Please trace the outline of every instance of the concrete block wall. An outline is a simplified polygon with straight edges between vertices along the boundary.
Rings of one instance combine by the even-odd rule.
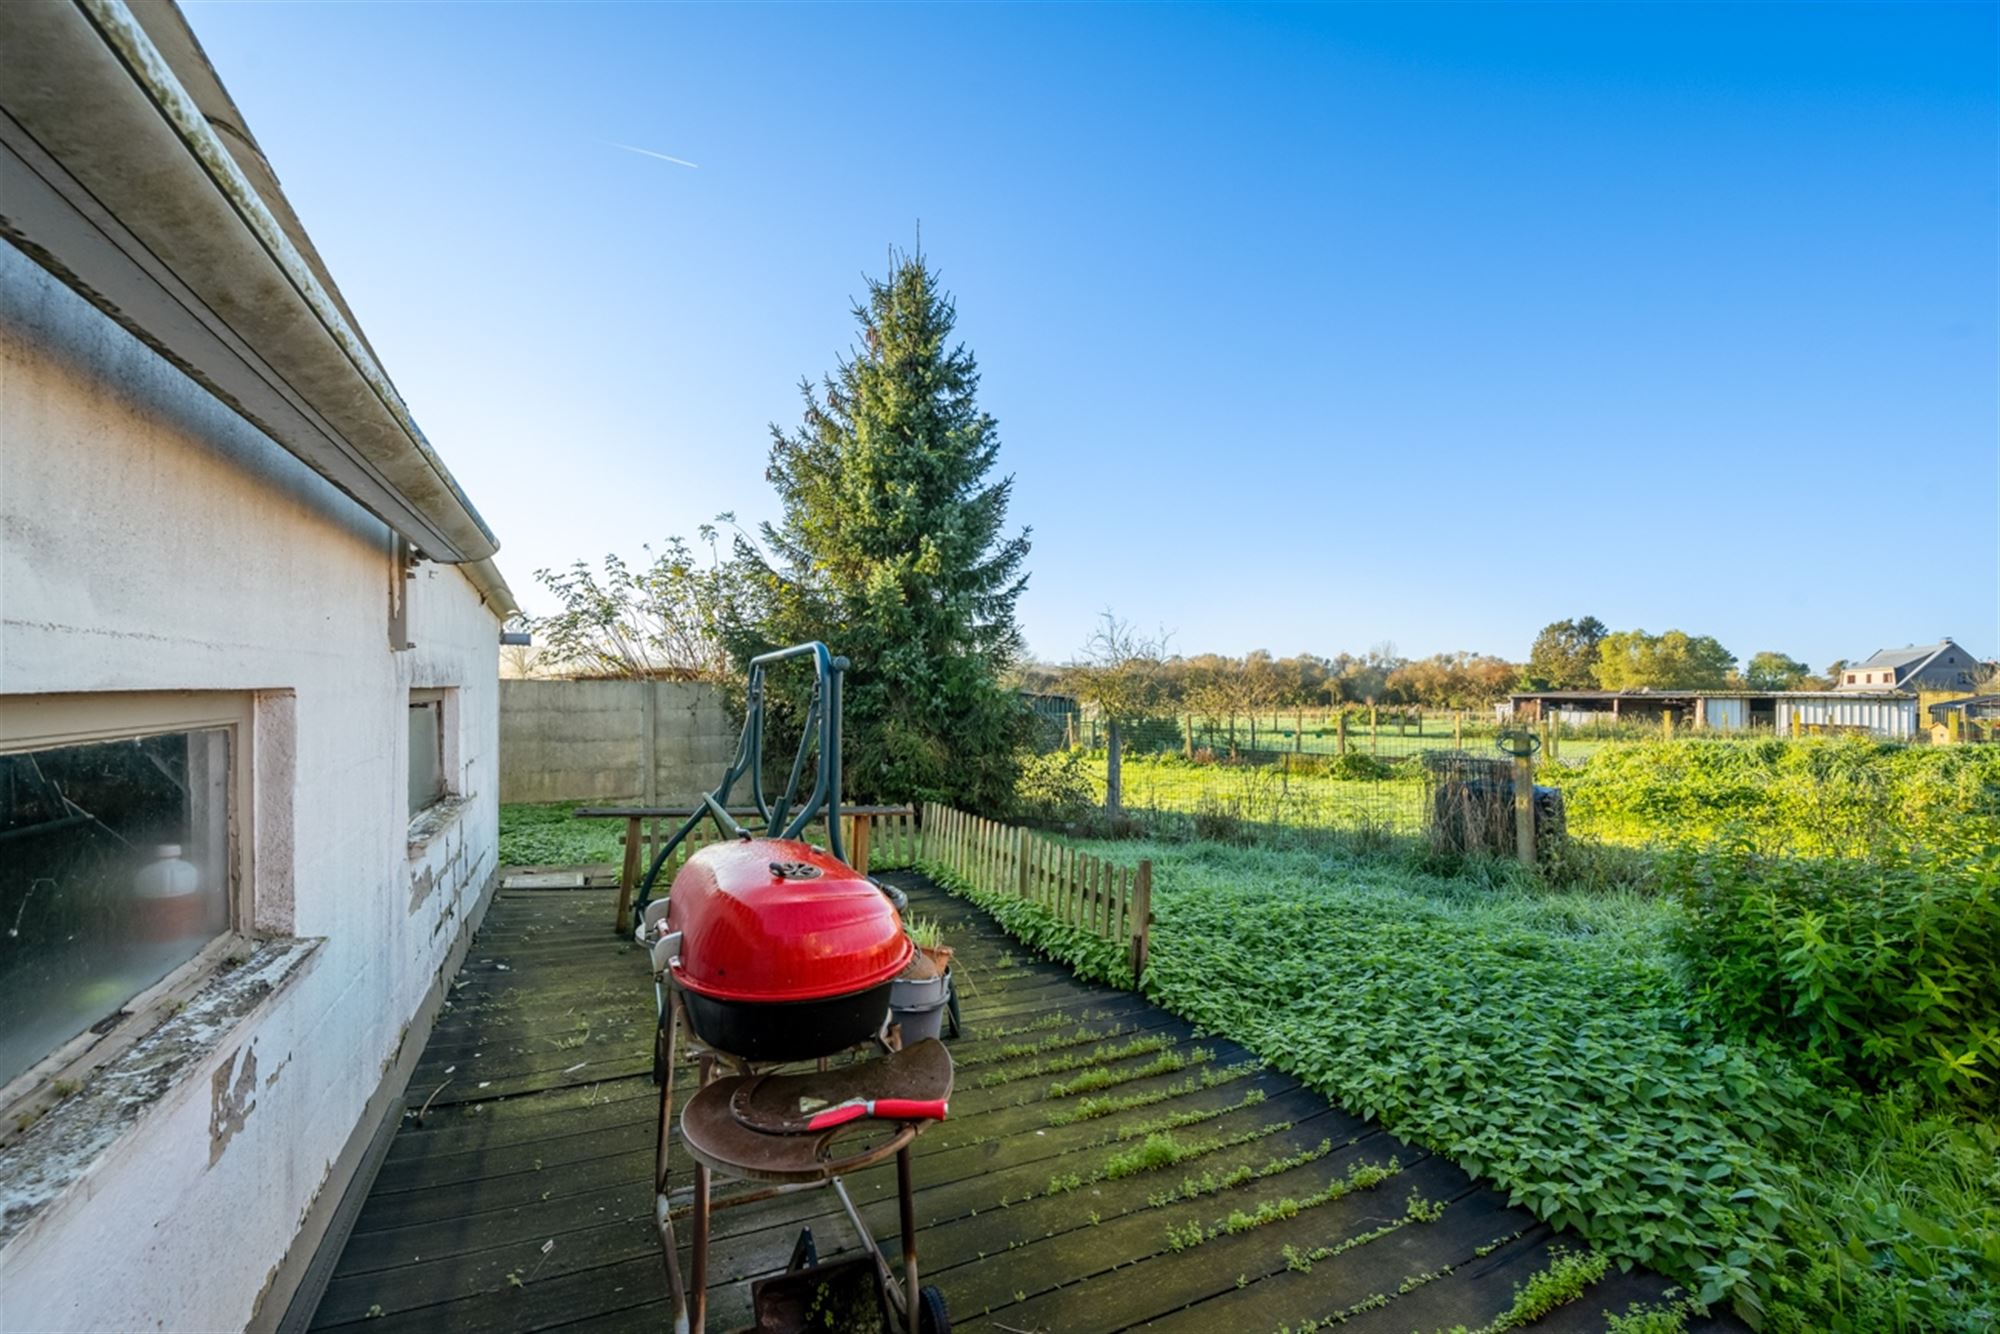
[[[690,806],[718,781],[735,752],[741,722],[726,713],[721,689],[710,684],[668,681],[582,681],[525,679],[500,681],[499,734],[502,802],[640,803]]]

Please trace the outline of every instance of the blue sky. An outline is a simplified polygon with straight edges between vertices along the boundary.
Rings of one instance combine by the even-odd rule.
[[[1520,657],[1540,625],[1565,616],[1715,635],[1741,656],[1774,647],[1814,664],[1950,633],[1982,655],[2000,655],[2000,261],[2000,75],[1995,6],[844,7],[191,5],[190,20],[419,420],[503,540],[501,565],[530,609],[547,609],[531,571],[693,530],[720,511],[768,517],[767,424],[797,420],[799,378],[820,376],[853,341],[849,303],[915,233],[955,294],[1035,546],[1021,621],[1038,656],[1066,658],[1106,605],[1196,651],[1478,650]],[[612,147],[615,142],[684,158],[694,169]]]

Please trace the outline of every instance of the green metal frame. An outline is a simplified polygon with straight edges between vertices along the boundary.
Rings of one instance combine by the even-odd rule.
[[[838,860],[847,861],[838,810],[841,785],[842,677],[849,665],[847,658],[833,656],[823,642],[811,641],[752,658],[749,669],[746,716],[737,751],[722,780],[655,854],[633,904],[633,925],[641,921],[659,873],[674,851],[706,817],[728,838],[747,839],[757,836],[727,812],[727,804],[734,785],[747,778],[758,821],[766,824],[765,837],[795,839],[824,810],[830,850]],[[812,658],[815,677],[801,739],[783,794],[774,802],[765,798],[762,768],[766,671],[771,666],[806,655]],[[816,747],[814,783],[809,795],[795,806],[808,755]]]

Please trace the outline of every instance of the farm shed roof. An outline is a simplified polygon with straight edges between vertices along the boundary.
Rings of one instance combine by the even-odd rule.
[[[1933,644],[1921,646],[1908,646],[1897,649],[1881,649],[1865,661],[1848,664],[1848,670],[1875,668],[1901,668],[1908,665],[1924,662],[1953,645],[1951,640],[1947,639]]]
[[[1618,691],[1565,691],[1515,692],[1508,697],[1515,702],[1534,701],[1588,703],[1622,701],[1678,702],[1698,699],[1727,699],[1772,700],[1793,698],[1816,699],[1833,697],[1834,691],[1765,691],[1738,689],[1704,689],[1670,690],[1644,688]],[[1843,691],[1838,694],[1841,699],[1908,699],[1909,692],[1886,691]]]
[[[1698,698],[1768,698],[1779,692],[1723,689],[1673,689],[1639,688],[1613,691],[1588,691],[1582,690],[1527,692],[1517,692],[1509,696],[1516,700],[1535,700],[1584,702],[1683,700]]]
[[[421,431],[364,337],[177,6],[95,2],[0,6],[0,44],[10,52],[0,86],[0,225],[9,241],[432,559],[460,565],[491,608],[503,615],[518,607],[491,559],[499,544]]]
[[[1934,721],[1943,722],[1948,713],[1956,711],[1984,716],[1990,713],[2000,713],[2000,694],[1987,694],[1939,702],[1930,706],[1928,711]]]

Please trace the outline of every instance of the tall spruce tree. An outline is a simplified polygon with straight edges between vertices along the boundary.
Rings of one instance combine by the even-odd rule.
[[[803,424],[789,433],[775,425],[767,475],[781,497],[783,518],[760,527],[765,550],[743,540],[737,545],[752,603],[728,634],[739,656],[818,637],[852,661],[846,694],[844,759],[847,795],[861,799],[950,801],[977,810],[1001,810],[1012,798],[1026,714],[1000,677],[1022,649],[1014,607],[1026,584],[1027,530],[1006,531],[1011,477],[992,477],[999,449],[996,421],[977,406],[978,371],[972,352],[952,340],[956,309],[921,254],[893,255],[887,280],[869,280],[866,300],[854,308],[862,343],[816,391],[805,381]]]

